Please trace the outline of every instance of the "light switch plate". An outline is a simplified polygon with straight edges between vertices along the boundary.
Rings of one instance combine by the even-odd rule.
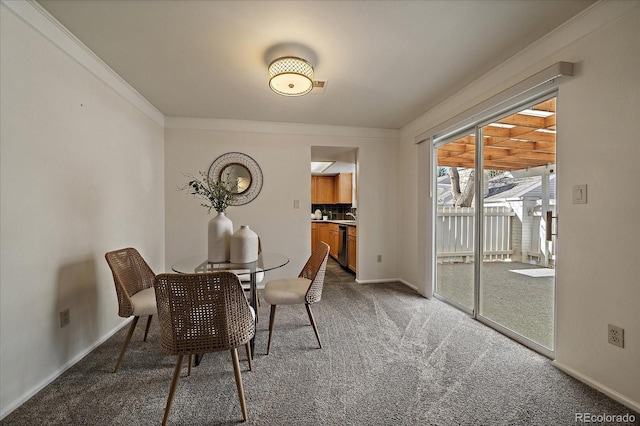
[[[574,185],[572,188],[572,203],[575,204],[586,204],[587,202],[587,185],[585,184],[581,184],[579,185]]]

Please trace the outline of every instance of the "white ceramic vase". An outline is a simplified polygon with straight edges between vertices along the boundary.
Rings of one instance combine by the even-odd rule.
[[[225,212],[219,212],[216,216],[209,221],[208,226],[208,262],[224,262],[230,260],[230,238],[233,233],[233,222],[226,216]]]
[[[232,235],[230,241],[230,261],[233,263],[247,263],[256,261],[258,258],[258,235],[246,225],[242,225],[239,230]]]

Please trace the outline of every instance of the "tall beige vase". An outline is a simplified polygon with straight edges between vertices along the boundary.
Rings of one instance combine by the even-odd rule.
[[[233,222],[226,216],[225,212],[220,212],[208,222],[208,262],[225,262],[229,260],[230,256],[230,238],[233,233]]]
[[[246,225],[242,225],[239,230],[232,235],[230,241],[230,261],[233,263],[247,263],[256,261],[258,258],[258,235]]]

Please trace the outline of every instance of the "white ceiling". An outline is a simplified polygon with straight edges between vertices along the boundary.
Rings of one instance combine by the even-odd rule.
[[[40,4],[166,116],[232,119],[398,129],[497,65],[543,36],[594,2],[589,0],[489,1],[150,1],[40,0]],[[271,56],[287,51],[305,56],[315,68],[315,80],[328,80],[325,93],[293,98],[278,96],[269,89],[267,69]]]
[[[325,146],[311,146],[311,161],[330,161],[335,162],[321,173],[312,173],[318,175],[324,174],[328,175],[340,173],[354,173],[357,160],[357,148],[351,147]]]

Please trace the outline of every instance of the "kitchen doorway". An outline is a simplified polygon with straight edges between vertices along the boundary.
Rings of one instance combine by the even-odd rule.
[[[351,212],[355,217],[357,211],[358,197],[358,148],[347,146],[311,146],[311,176],[316,176],[335,177],[341,174],[352,174],[351,194],[347,201],[336,198],[336,196],[329,196],[325,199],[312,200],[312,205],[316,204],[318,208],[326,207],[328,211],[337,214],[336,219],[343,219],[353,218],[354,217],[345,215]]]
[[[330,246],[329,256],[338,262],[341,267],[357,275],[358,199],[358,151],[357,147],[331,146],[311,146],[311,153],[311,245],[312,249],[320,240],[326,243]]]

